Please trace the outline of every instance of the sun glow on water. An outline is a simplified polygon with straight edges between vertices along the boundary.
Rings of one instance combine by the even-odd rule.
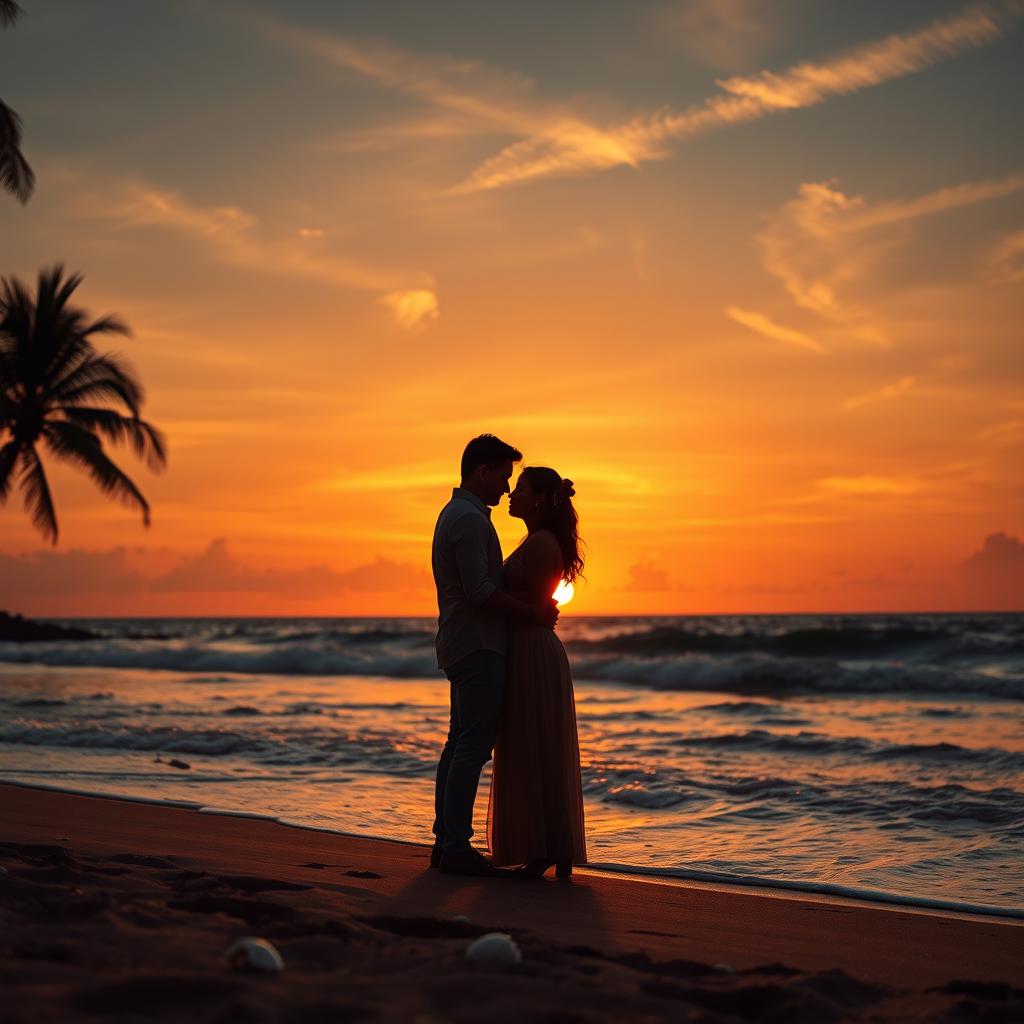
[[[568,603],[572,600],[574,593],[574,587],[572,583],[564,580],[562,580],[552,595],[558,606],[561,607]]]

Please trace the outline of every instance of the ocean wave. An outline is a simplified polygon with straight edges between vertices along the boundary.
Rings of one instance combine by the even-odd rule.
[[[672,741],[675,746],[685,748],[707,748],[818,756],[841,756],[862,762],[875,761],[909,760],[945,764],[976,764],[995,771],[1024,772],[1024,754],[997,748],[970,748],[946,742],[928,744],[892,743],[853,737],[836,737],[814,732],[800,732],[795,734],[775,733],[760,728],[740,733],[682,736]]]
[[[823,623],[795,622],[788,617],[759,619],[754,626],[751,621],[723,618],[677,623],[654,624],[642,629],[632,628],[606,633],[598,638],[573,640],[572,648],[581,654],[636,655],[655,658],[676,654],[734,655],[740,653],[761,653],[783,658],[820,658],[848,660],[922,656],[935,657],[1024,654],[1024,628],[1016,615],[995,618],[947,617],[887,617],[875,619],[841,618]]]
[[[326,729],[314,730],[304,726],[288,729],[277,726],[261,733],[223,728],[188,729],[175,726],[153,726],[107,723],[18,721],[0,726],[0,744],[93,750],[188,754],[194,757],[242,757],[260,765],[323,766],[343,766],[403,776],[413,775],[435,770],[438,751],[436,744],[397,734],[363,731],[358,733]]]
[[[768,698],[804,694],[898,694],[1024,701],[1024,616],[980,617],[942,616],[920,617],[881,616],[873,618],[818,619],[785,617],[613,621],[570,620],[562,632],[576,679],[627,684],[665,690],[717,692]],[[102,622],[105,639],[22,644],[0,643],[0,662],[54,666],[174,671],[189,674],[191,682],[231,682],[233,677],[257,675],[390,677],[404,679],[438,679],[430,624],[425,620],[168,620],[144,626],[155,639],[137,639],[143,628],[138,622]],[[751,714],[776,715],[773,710],[750,709]]]
[[[804,779],[777,776],[697,774],[670,766],[653,771],[628,765],[595,762],[583,771],[585,795],[606,803],[655,811],[683,807],[694,822],[711,823],[747,819],[797,823],[808,817],[823,820],[859,820],[881,829],[900,827],[902,832],[917,827],[941,832],[955,825],[984,828],[1018,838],[1024,835],[1024,793],[1004,787],[985,789],[950,783],[930,786],[897,781],[862,781],[846,783],[811,783]]]
[[[0,662],[43,665],[55,667],[83,667],[160,670],[193,673],[232,673],[264,675],[323,676],[379,676],[399,678],[431,678],[439,675],[434,654],[416,650],[341,650],[329,645],[285,644],[272,648],[222,648],[198,645],[169,646],[127,641],[92,641],[67,643],[0,644]],[[196,683],[231,682],[230,677],[194,677]]]
[[[639,685],[655,689],[697,692],[729,692],[750,696],[775,696],[822,693],[831,695],[900,693],[962,697],[977,696],[1011,700],[1024,700],[1024,677],[995,676],[967,669],[898,663],[870,664],[857,667],[816,660],[785,660],[766,655],[748,655],[713,657],[702,655],[686,655],[668,659],[629,657],[583,657],[572,660],[576,678]]]

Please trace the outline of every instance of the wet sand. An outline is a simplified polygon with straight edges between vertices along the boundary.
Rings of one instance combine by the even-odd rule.
[[[542,1021],[665,1020],[1024,1020],[1024,923],[799,894],[577,871],[571,882],[468,879],[442,876],[428,868],[426,847],[317,832],[259,819],[202,814],[196,810],[0,785],[0,941],[4,1000],[0,1022],[91,1019],[115,1014],[120,1020],[273,1021],[297,1020]],[[287,968],[279,975],[232,972],[223,950],[243,934],[266,937],[280,950]],[[522,963],[505,969],[466,962],[465,949],[478,935],[496,930],[510,933],[524,952]]]

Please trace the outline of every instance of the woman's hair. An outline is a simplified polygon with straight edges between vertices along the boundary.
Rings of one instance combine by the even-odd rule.
[[[571,500],[575,493],[572,481],[561,477],[555,470],[545,467],[527,467],[522,470],[521,478],[525,478],[531,489],[542,497],[539,509],[538,528],[547,529],[555,535],[561,548],[564,568],[562,577],[571,583],[581,576],[584,563],[578,529],[578,517]]]

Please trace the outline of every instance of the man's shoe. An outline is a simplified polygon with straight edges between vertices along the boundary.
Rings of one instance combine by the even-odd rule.
[[[493,865],[490,860],[478,851],[472,848],[467,851],[451,851],[442,853],[439,866],[441,873],[463,875],[478,877],[510,877],[511,873],[508,869],[498,868]]]
[[[435,842],[430,854],[430,868],[435,869],[440,867],[443,852],[443,848],[440,842]]]

